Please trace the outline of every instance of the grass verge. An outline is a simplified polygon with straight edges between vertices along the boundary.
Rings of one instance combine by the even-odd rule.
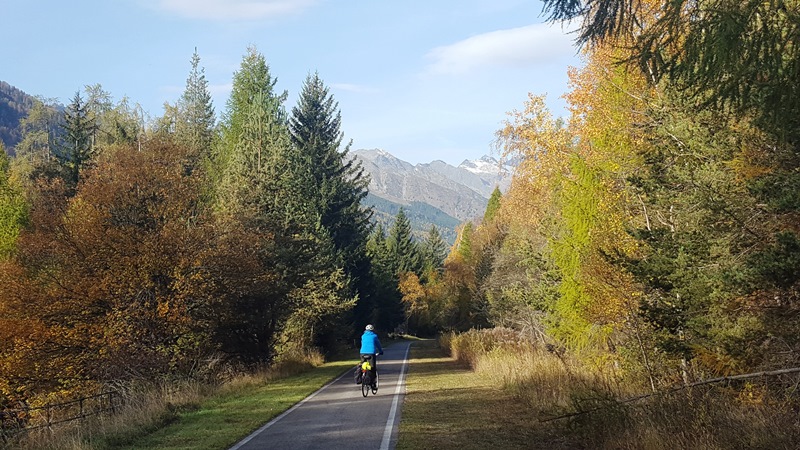
[[[398,450],[431,448],[444,449],[481,449],[492,448],[515,449],[565,449],[579,448],[558,434],[553,434],[551,428],[541,426],[524,403],[514,398],[511,393],[491,379],[471,370],[469,366],[446,355],[435,340],[416,342],[412,348],[407,383],[407,392],[403,408],[398,445]]]
[[[265,423],[297,403],[346,370],[352,367],[352,361],[338,361],[325,364],[306,373],[272,381],[267,384],[256,383],[224,388],[219,394],[203,402],[194,410],[179,411],[172,422],[149,434],[137,436],[117,436],[115,441],[107,441],[107,448],[120,449],[223,449],[228,448]]]
[[[744,449],[800,449],[800,421],[798,414],[797,379],[753,380],[664,392],[629,402],[619,400],[634,398],[645,389],[622,374],[605,372],[568,355],[553,354],[517,336],[509,329],[492,329],[445,336],[441,345],[453,352],[453,358],[444,357],[444,350],[427,349],[409,374],[409,393],[403,415],[406,428],[401,427],[401,448],[514,448],[648,450],[695,449],[711,450]]]
[[[171,449],[226,449],[265,423],[289,408],[353,366],[355,359],[341,359],[323,364],[321,359],[305,357],[306,359],[286,361],[275,366],[255,373],[242,374],[219,386],[190,381],[138,386],[126,393],[126,403],[119,414],[93,417],[84,422],[73,422],[57,428],[35,430],[24,435],[23,439],[10,443],[12,448],[26,450]]]

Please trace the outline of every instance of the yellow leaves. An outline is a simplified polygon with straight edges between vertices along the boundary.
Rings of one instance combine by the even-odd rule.
[[[426,295],[425,290],[416,274],[412,272],[405,272],[400,275],[399,289],[402,295],[402,301],[407,305],[409,313],[414,313],[423,308],[423,301]]]
[[[542,255],[559,276],[559,298],[555,302],[552,323],[557,323],[563,338],[574,343],[585,339],[581,336],[588,328],[597,331],[599,341],[623,323],[626,312],[637,296],[631,275],[604,259],[604,254],[630,254],[636,250],[636,242],[627,232],[634,220],[631,197],[627,182],[628,177],[640,167],[638,151],[644,142],[638,126],[653,92],[645,79],[636,71],[628,71],[625,65],[617,63],[624,54],[609,47],[596,47],[586,55],[587,66],[569,71],[571,91],[566,97],[572,115],[568,124],[554,118],[544,106],[544,97],[530,94],[523,110],[510,113],[510,118],[496,134],[498,146],[503,148],[504,157],[522,156],[523,160],[516,171],[510,190],[504,197],[501,214],[515,233],[528,234],[535,241],[544,242]]]

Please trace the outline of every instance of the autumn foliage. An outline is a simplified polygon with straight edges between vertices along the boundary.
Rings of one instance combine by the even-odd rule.
[[[553,349],[567,349],[594,365],[619,372],[646,390],[718,376],[797,365],[798,237],[797,130],[791,117],[797,117],[796,104],[785,120],[776,120],[775,111],[785,111],[789,104],[774,99],[795,95],[796,87],[786,76],[787,57],[796,65],[795,50],[770,60],[774,48],[797,48],[790,31],[797,28],[797,8],[760,2],[738,6],[728,2],[570,2],[555,0],[546,2],[553,17],[583,17],[584,67],[570,69],[569,119],[556,118],[546,109],[544,97],[530,94],[522,109],[511,112],[496,136],[499,151],[508,159],[522,160],[493,220],[468,224],[469,236],[462,232],[439,282],[445,298],[462,300],[474,327],[496,325],[513,327]],[[757,30],[745,37],[724,26],[735,23]],[[742,75],[754,70],[773,73],[769,81]],[[410,299],[417,305],[423,288],[408,289]],[[443,329],[460,329],[459,320],[439,322]],[[780,20],[761,26],[759,14]],[[724,46],[736,41],[745,47],[735,51]],[[725,79],[715,86],[714,73]],[[741,97],[758,91],[765,96]]]

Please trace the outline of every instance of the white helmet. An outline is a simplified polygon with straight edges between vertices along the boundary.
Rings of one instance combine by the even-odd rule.
[[[374,326],[372,324],[368,324],[365,329],[369,331],[373,331],[374,330]]]

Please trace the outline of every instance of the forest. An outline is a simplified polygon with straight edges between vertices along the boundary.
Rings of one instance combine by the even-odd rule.
[[[97,84],[76,93],[63,111],[44,101],[37,101],[22,122],[22,136],[13,158],[0,151],[0,404],[5,408],[40,405],[91,394],[132,381],[194,379],[213,381],[230,372],[252,369],[315,352],[330,353],[352,345],[353,337],[369,322],[386,333],[404,322],[396,274],[422,264],[441,266],[447,248],[435,227],[429,240],[414,242],[405,212],[401,210],[391,228],[373,228],[370,209],[363,206],[368,179],[343,142],[339,106],[318,74],[308,75],[296,105],[287,112],[287,93],[274,90],[276,81],[263,55],[251,46],[234,75],[232,92],[218,122],[198,53],[194,53],[184,92],[175,105],[166,104],[163,116],[144,124],[141,108],[126,98],[117,102]]]

